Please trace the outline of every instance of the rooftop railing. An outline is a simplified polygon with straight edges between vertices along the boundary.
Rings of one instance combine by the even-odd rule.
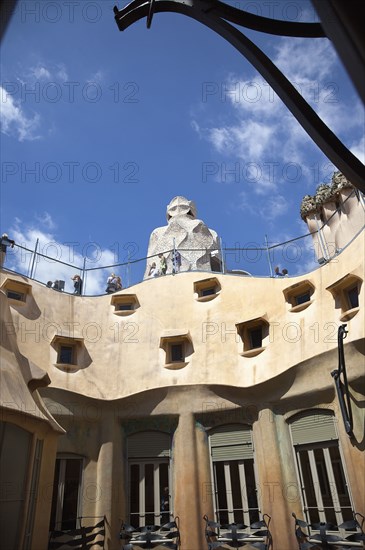
[[[67,255],[65,246],[57,243],[48,243],[41,248],[38,238],[32,249],[16,243],[13,248],[8,247],[3,268],[9,272],[24,276],[50,287],[56,280],[64,282],[63,292],[75,294],[72,278],[76,273],[83,281],[81,294],[85,296],[98,296],[106,293],[107,279],[112,272],[121,277],[123,289],[133,286],[144,280],[147,267],[155,261],[158,266],[158,255],[136,258],[135,251],[137,247],[132,245],[127,249],[124,261],[118,261],[101,265],[102,257],[79,256],[79,261],[64,261],[70,258],[72,250]],[[288,276],[296,276],[305,274],[332,260],[364,230],[364,225],[341,250],[336,247],[335,243],[327,241],[325,229],[337,211],[315,231],[278,243],[271,243],[266,235],[261,243],[250,242],[243,245],[237,241],[234,246],[227,247],[221,240],[219,250],[214,251],[203,248],[191,249],[176,247],[183,258],[185,252],[192,252],[206,254],[213,254],[220,259],[220,267],[203,270],[212,273],[223,273],[237,276],[276,277],[275,266],[285,267],[288,271]],[[177,275],[172,259],[175,250],[173,241],[170,249],[162,251],[167,260],[167,275]],[[178,272],[203,271],[191,267]],[[52,249],[52,244],[56,254],[45,254],[44,250]],[[323,258],[319,264],[317,257]],[[312,238],[318,233],[318,239]],[[316,245],[320,250],[314,250]]]

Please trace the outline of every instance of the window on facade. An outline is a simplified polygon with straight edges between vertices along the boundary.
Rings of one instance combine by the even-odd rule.
[[[81,516],[80,503],[82,473],[83,459],[76,457],[56,458],[56,460],[51,512],[50,527],[50,531],[57,530],[69,530],[77,528],[77,518]]]
[[[312,302],[312,297],[314,293],[315,289],[313,284],[309,280],[305,280],[298,283],[291,285],[283,290],[284,296],[286,300],[290,306],[290,312],[299,312],[308,307]]]
[[[216,293],[216,290],[214,286],[212,287],[205,288],[201,290],[201,296],[208,296],[212,295]]]
[[[356,285],[346,290],[349,307],[350,309],[359,307],[359,302],[358,285]]]
[[[170,344],[170,361],[173,362],[179,362],[184,361],[185,357],[184,350],[184,345],[183,343],[180,343],[176,344]]]
[[[171,439],[168,433],[149,431],[131,435],[128,439],[129,484],[129,524],[136,528],[146,525],[163,525],[173,519],[172,508],[170,474],[170,455]]]
[[[362,279],[356,275],[349,273],[328,287],[327,290],[331,293],[335,300],[335,307],[342,310],[341,311],[340,321],[346,321],[351,319],[358,312],[359,304],[359,296],[362,283]]]
[[[52,360],[58,368],[65,370],[68,372],[74,371],[90,364],[91,360],[89,355],[88,355],[82,338],[74,337],[70,337],[55,335],[51,341],[51,345],[55,352]]]
[[[7,290],[7,296],[8,298],[24,302],[25,300],[25,294],[23,294],[23,293],[11,290]]]
[[[60,345],[58,357],[58,363],[67,364],[72,364],[76,362],[76,351],[74,346],[64,345]]]
[[[261,318],[254,319],[241,323],[236,324],[237,331],[243,343],[243,350],[240,354],[245,357],[253,357],[265,350],[265,339],[268,340],[269,332],[269,324],[264,317],[259,317]]]
[[[116,310],[119,311],[131,311],[133,308],[133,304],[131,303],[121,303],[117,305],[116,306]]]
[[[136,294],[119,294],[111,296],[111,305],[114,306],[114,313],[119,316],[127,316],[133,314],[140,306],[138,299]]]
[[[189,331],[183,330],[168,330],[162,335],[160,340],[161,356],[165,368],[172,369],[178,369],[183,368],[188,364],[189,358],[192,354],[194,350]]]
[[[2,283],[1,288],[5,293],[7,297],[10,301],[13,301],[13,305],[15,305],[15,301],[18,302],[18,305],[24,305],[27,301],[27,296],[31,294],[31,285],[23,281],[19,281],[15,279],[6,278],[4,282]]]
[[[251,349],[261,348],[262,346],[262,326],[248,330]]]
[[[338,525],[353,518],[353,511],[340,452],[339,443],[333,416],[323,411],[313,411],[300,415],[291,423],[291,433],[294,446],[297,468],[302,494],[302,501],[304,513],[308,524],[323,522]]]
[[[305,302],[309,302],[310,300],[310,293],[308,292],[301,294],[295,296],[295,301],[296,305],[304,304]]]
[[[253,444],[250,427],[241,425],[228,425],[215,428],[209,434],[213,475],[215,501],[214,504],[216,519],[220,524],[242,523],[249,525],[259,520],[260,516],[257,495],[257,486],[255,473]]]
[[[195,299],[198,301],[208,301],[215,298],[219,293],[221,289],[221,286],[217,278],[213,277],[208,279],[201,280],[194,283],[194,287]]]

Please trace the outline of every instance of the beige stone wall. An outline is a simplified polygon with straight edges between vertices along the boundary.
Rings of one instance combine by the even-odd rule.
[[[66,432],[62,435],[51,432],[45,439],[49,461],[42,466],[41,484],[50,483],[53,473],[57,437],[59,437],[57,452],[81,455],[85,460],[82,501],[83,515],[106,515],[108,523],[106,549],[119,549],[118,529],[127,512],[127,485],[126,434],[141,426],[164,427],[166,419],[171,419],[173,488],[174,512],[179,515],[182,533],[182,550],[201,550],[205,547],[203,514],[213,517],[213,501],[207,432],[213,424],[243,423],[252,426],[261,510],[271,516],[275,548],[289,550],[295,548],[291,511],[303,516],[288,423],[294,413],[313,408],[334,410],[355,509],[364,513],[364,497],[360,487],[364,482],[364,410],[359,405],[364,398],[364,284],[360,286],[359,309],[347,322],[348,335],[345,341],[345,352],[354,410],[354,437],[351,441],[344,431],[331,372],[337,368],[337,331],[342,313],[339,301],[326,289],[350,273],[363,279],[364,233],[334,260],[307,275],[273,279],[214,274],[220,286],[217,296],[208,301],[198,301],[193,284],[210,276],[206,273],[184,273],[147,280],[119,293],[137,295],[139,307],[128,316],[117,315],[109,295],[98,297],[79,297],[56,292],[30,280],[31,295],[25,304],[8,303],[4,309],[10,317],[3,331],[12,331],[10,347],[16,344],[20,354],[49,375],[50,385],[39,390],[49,412]],[[259,317],[266,319],[270,327],[262,352],[254,357],[241,356],[244,346],[235,326]],[[57,364],[57,352],[52,344],[56,335],[83,339],[84,350],[78,367],[70,373]],[[172,335],[188,335],[193,351],[178,369],[165,368],[165,351],[160,347],[161,339]],[[293,307],[285,300],[284,289],[308,280],[314,288],[311,305],[300,311],[290,311]],[[33,550],[44,549],[50,512],[42,501],[37,509]],[[24,279],[2,271],[1,284],[8,278]],[[15,382],[7,391],[16,396],[17,387]],[[23,421],[27,426],[27,414],[24,410]]]
[[[216,274],[221,286],[221,292],[212,301],[200,302],[194,299],[193,282],[207,278],[205,273],[185,273],[148,280],[129,289],[122,290],[121,294],[136,294],[140,305],[130,316],[122,317],[115,315],[110,296],[92,297],[78,297],[56,292],[36,283],[32,284],[33,307],[12,305],[11,309],[20,352],[50,375],[52,387],[65,389],[95,398],[111,400],[129,396],[148,389],[178,385],[211,384],[221,383],[246,388],[265,382],[276,377],[302,362],[337,348],[337,328],[340,323],[341,312],[328,287],[349,273],[363,277],[362,253],[364,245],[363,233],[340,256],[321,268],[304,276],[278,279],[245,277]],[[89,366],[82,365],[76,372],[65,372],[56,367],[57,353],[50,343],[56,334],[83,338]],[[189,332],[194,350],[184,368],[174,370],[164,369],[164,353],[160,346],[160,338],[170,330],[183,333]],[[266,348],[261,354],[251,358],[240,356],[243,346],[235,325],[261,316],[270,323],[269,335],[265,342]],[[300,312],[289,312],[291,306],[285,300],[283,292],[287,287],[307,279],[315,288],[312,305]],[[349,333],[345,343],[355,342],[363,337],[363,316],[359,313],[347,322]],[[364,305],[364,284],[360,291],[360,305]],[[317,372],[321,385],[328,375]]]

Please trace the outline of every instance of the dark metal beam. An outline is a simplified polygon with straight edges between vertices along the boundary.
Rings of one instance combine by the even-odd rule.
[[[355,86],[360,97],[365,105],[365,35],[364,31],[365,25],[365,3],[357,0],[325,0],[311,0],[314,6],[320,19],[327,36],[333,43],[351,79]]]
[[[121,10],[114,8],[116,21],[120,30],[124,30],[139,19],[148,16],[150,25],[153,13],[164,12],[174,12],[188,16],[200,22],[213,30],[233,45],[256,69],[264,78],[282,100],[311,138],[329,159],[345,176],[353,185],[365,193],[365,167],[346,147],[328,127],[283,74],[265,54],[242,32],[222,18],[225,15],[237,24],[238,18],[235,8],[225,8],[223,2],[208,0],[154,0],[152,12],[150,2],[145,0],[135,0]],[[267,19],[258,16],[248,17],[246,12],[242,12],[241,21],[255,26],[256,30],[266,32],[269,24]],[[281,29],[285,28],[287,32],[295,33],[298,26],[309,25],[312,33],[321,31],[317,24],[296,23],[294,28],[292,23],[280,21]],[[277,25],[273,20],[269,20],[273,28]]]

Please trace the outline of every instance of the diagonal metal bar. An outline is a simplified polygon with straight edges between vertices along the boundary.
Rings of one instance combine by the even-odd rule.
[[[215,15],[233,23],[250,29],[268,34],[284,36],[317,38],[318,37],[327,37],[321,23],[310,23],[286,21],[273,19],[261,16],[241,10],[218,0],[199,0],[203,7],[203,11],[209,12]],[[206,6],[204,9],[204,3]]]
[[[274,90],[311,138],[328,158],[345,176],[352,184],[365,193],[365,167],[346,147],[340,140],[328,127],[285,76],[265,54],[241,31],[226,21],[219,15],[223,9],[221,2],[206,0],[155,0],[152,12],[174,12],[188,16],[200,22],[213,30],[233,45],[256,69]],[[114,7],[115,19],[120,30],[124,30],[138,20],[150,14],[150,2],[143,0],[135,0],[120,11]],[[266,25],[261,22],[262,31]]]
[[[364,104],[365,104],[365,80],[364,76],[365,58],[364,24],[365,18],[365,4],[356,0],[348,0],[345,2],[342,0],[311,0],[321,20],[324,29],[328,38],[332,41],[348,72]]]

